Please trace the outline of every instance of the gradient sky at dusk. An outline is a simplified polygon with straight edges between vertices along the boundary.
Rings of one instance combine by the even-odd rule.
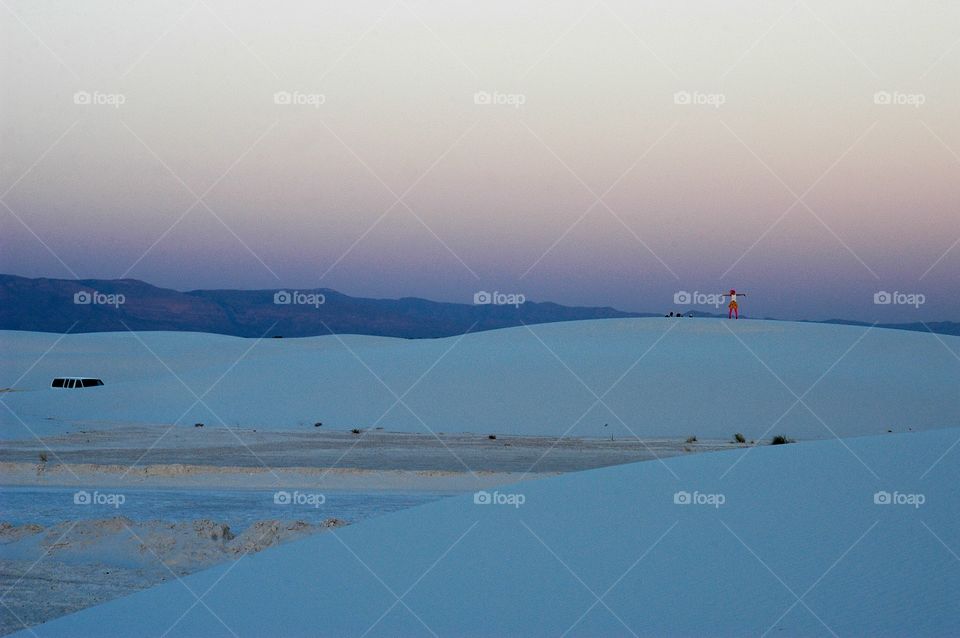
[[[28,276],[140,279],[176,289],[329,287],[357,296],[417,296],[468,303],[477,289],[522,292],[530,299],[666,313],[678,290],[712,292],[735,287],[749,292],[743,309],[756,316],[894,321],[960,319],[960,4],[944,2],[535,2],[236,3],[223,1],[51,3],[30,0],[0,7],[0,271]],[[922,307],[874,305],[875,291],[923,293]],[[74,104],[76,92],[123,95],[124,105]],[[274,103],[277,91],[323,95],[323,105]],[[476,104],[476,92],[513,95],[524,104]],[[723,104],[677,104],[677,92]]]

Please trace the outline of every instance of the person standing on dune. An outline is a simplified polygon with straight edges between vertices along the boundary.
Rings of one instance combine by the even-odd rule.
[[[737,298],[739,294],[741,296],[746,296],[746,293],[737,293],[733,288],[727,293],[721,294],[721,297],[730,296],[730,301],[728,305],[728,319],[733,318],[739,319],[738,306]]]

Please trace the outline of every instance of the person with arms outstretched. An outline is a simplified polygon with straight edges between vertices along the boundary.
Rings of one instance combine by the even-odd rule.
[[[727,293],[722,293],[720,297],[730,297],[730,301],[728,305],[728,319],[733,318],[739,319],[738,306],[737,298],[739,294],[741,296],[746,296],[746,293],[738,293],[733,288]]]

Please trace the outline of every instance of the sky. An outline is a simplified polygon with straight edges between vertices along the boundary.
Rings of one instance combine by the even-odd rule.
[[[332,288],[356,296],[427,298],[470,303],[478,290],[520,293],[533,300],[654,312],[716,309],[710,294],[734,288],[747,293],[740,305],[747,315],[805,319],[846,318],[880,322],[960,319],[960,4],[947,2],[617,2],[318,2],[239,3],[210,0],[64,3],[5,0],[0,12],[0,272],[33,277],[135,278],[170,288]]]

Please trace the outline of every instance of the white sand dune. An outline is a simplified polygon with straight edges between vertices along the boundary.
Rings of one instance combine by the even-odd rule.
[[[960,338],[919,333],[788,322],[640,319],[549,324],[422,341],[350,336],[256,341],[213,335],[174,333],[56,335],[0,332],[0,424],[14,462],[4,466],[38,474],[33,457],[13,454],[38,436],[72,432],[49,444],[78,463],[126,463],[125,450],[146,448],[174,422],[185,428],[165,436],[166,459],[226,457],[224,422],[276,455],[292,456],[268,437],[297,437],[358,427],[371,430],[368,454],[381,455],[376,427],[399,432],[500,433],[498,440],[474,437],[490,447],[521,436],[615,437],[728,439],[736,431],[753,440],[780,433],[808,441],[795,445],[754,447],[610,467],[503,487],[503,479],[488,484],[492,498],[523,504],[476,504],[470,495],[410,509],[263,551],[32,628],[38,636],[490,635],[948,635],[960,625],[960,526],[957,482],[960,477]],[[80,390],[52,390],[49,379],[64,375],[100,376],[107,385]],[[533,464],[539,454],[520,445],[509,453]],[[918,505],[874,503],[877,492]],[[191,467],[183,487],[198,487],[198,468]],[[675,504],[676,494],[709,503]],[[55,464],[42,477],[67,469]]]
[[[695,434],[702,438],[728,438],[737,431],[751,438],[782,432],[798,438],[827,438],[954,426],[960,423],[960,338],[904,331],[786,322],[656,318],[573,322],[514,328],[434,340],[410,340],[356,336],[255,340],[194,333],[104,333],[65,336],[9,331],[0,333],[0,388],[13,388],[1,398],[14,411],[0,410],[4,439],[125,424],[228,424],[280,430],[308,428],[319,420],[329,429],[385,427],[392,431],[493,432],[540,435],[659,437]],[[51,377],[66,374],[101,376],[106,386],[73,391],[49,389]]]
[[[960,428],[929,432],[813,442],[674,458],[575,473],[517,486],[523,505],[476,504],[471,496],[448,499],[297,541],[35,627],[37,636],[313,636],[320,635],[597,636],[743,636],[946,636],[960,628],[960,530],[958,482],[960,473]],[[678,491],[689,492],[692,500],[724,500],[720,506],[674,503]],[[889,492],[892,500],[923,504],[876,504],[876,492]]]

